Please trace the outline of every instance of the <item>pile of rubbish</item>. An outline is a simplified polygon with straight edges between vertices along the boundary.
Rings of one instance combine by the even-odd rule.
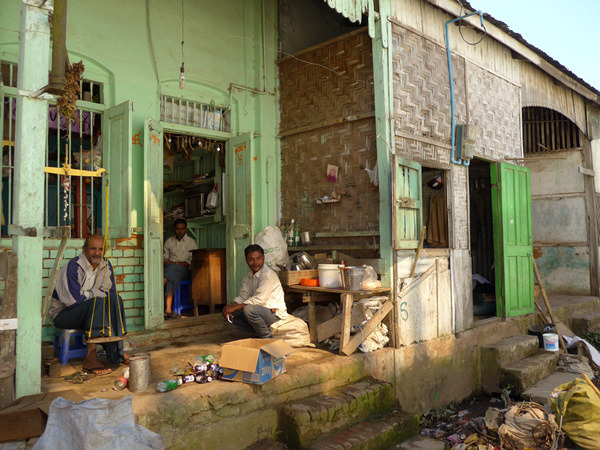
[[[202,384],[211,382],[216,379],[218,380],[222,379],[224,370],[219,365],[213,354],[201,355],[196,357],[193,364],[189,362],[183,370],[176,367],[171,370],[172,377],[166,380],[160,381],[157,386],[157,392],[166,392],[174,389],[183,384],[194,382]]]
[[[547,412],[541,405],[531,402],[520,402],[511,404],[502,409],[493,407],[488,408],[484,417],[469,418],[469,410],[461,411],[457,414],[449,417],[447,421],[437,423],[435,428],[422,428],[421,434],[434,438],[446,441],[452,450],[491,450],[495,449],[520,450],[527,448],[546,450],[561,449],[564,441],[564,435],[556,421],[554,415]]]

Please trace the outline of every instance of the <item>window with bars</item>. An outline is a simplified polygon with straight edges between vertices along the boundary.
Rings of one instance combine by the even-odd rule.
[[[554,110],[542,107],[523,107],[523,141],[525,154],[533,154],[548,151],[575,150],[580,149],[580,141],[579,130],[576,124],[564,115]]]
[[[184,125],[216,131],[228,132],[231,130],[230,117],[230,111],[228,108],[217,106],[213,103],[209,104],[163,95],[161,97],[160,120],[166,122],[180,125]]]
[[[90,80],[82,80],[80,84],[81,92],[76,113],[78,121],[70,122],[58,112],[56,102],[50,102],[48,118],[48,135],[45,154],[45,165],[51,167],[61,167],[65,163],[69,163],[73,168],[94,171],[103,167],[103,139],[102,120],[105,109],[103,95],[103,85]],[[60,175],[45,173],[44,186],[44,226],[70,226],[72,238],[84,238],[93,233],[101,232],[103,225],[103,190],[101,178],[86,176],[73,176],[65,177]],[[2,104],[0,111],[0,133],[3,139],[1,199],[2,224],[1,231],[2,237],[7,237],[7,226],[13,222],[14,165],[17,85],[18,68],[16,64],[3,61],[0,64],[1,73],[0,84],[0,97]]]

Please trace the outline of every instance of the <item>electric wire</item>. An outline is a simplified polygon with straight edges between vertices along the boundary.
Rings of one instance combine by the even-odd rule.
[[[487,34],[487,30],[484,23],[482,21],[482,27],[484,31],[483,35],[478,41],[474,42],[469,42],[464,36],[462,32],[462,20],[463,22],[462,18],[458,23],[458,27],[459,33],[463,41],[469,45],[474,46],[475,46],[482,42],[484,38],[485,38]],[[459,2],[461,7],[459,16],[460,18],[463,14],[463,10],[464,6],[463,5],[462,0],[459,0]]]

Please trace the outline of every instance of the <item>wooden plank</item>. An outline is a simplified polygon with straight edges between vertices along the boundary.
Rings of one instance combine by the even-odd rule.
[[[441,141],[423,136],[414,135],[412,134],[397,130],[395,132],[396,136],[406,139],[428,144],[451,150],[451,145],[446,142]]]
[[[280,138],[285,137],[326,127],[334,125],[352,122],[368,118],[374,117],[374,112],[369,112],[367,113],[338,118],[334,119],[324,122],[316,124],[300,127],[280,133]]]
[[[15,340],[16,332],[12,330],[0,332],[0,409],[12,402],[15,398],[15,381],[14,376],[16,360],[15,355]],[[12,252],[0,252],[0,275],[4,280],[5,283],[3,292],[0,298],[0,319],[11,319],[17,317],[17,307],[16,303],[17,287],[17,262],[16,255]]]
[[[351,291],[340,289],[334,289],[319,287],[307,286],[295,285],[293,286],[288,286],[284,287],[284,291],[294,292],[298,292],[302,293],[310,291],[317,292],[327,293],[348,294],[362,294],[366,295],[384,293],[389,293],[392,289],[384,287],[367,290],[355,291]]]
[[[340,342],[340,353],[347,356],[351,355],[366,338],[372,333],[385,317],[393,308],[393,301],[389,298],[381,307],[369,320],[362,328],[360,332],[356,333],[343,347]]]
[[[597,233],[598,228],[597,217],[597,207],[595,199],[595,181],[593,177],[589,176],[584,176],[585,197],[588,235],[590,270],[590,281],[591,295],[597,296],[600,292],[600,266],[597,248],[598,250],[599,241]],[[581,130],[579,134],[583,149],[582,153],[583,163],[588,169],[592,171],[593,163],[593,157],[590,142]]]
[[[350,336],[352,305],[353,300],[351,294],[346,293],[341,296],[342,309],[343,323],[342,321],[341,337],[340,342],[339,353],[342,354],[342,350],[344,349],[350,338]]]
[[[308,297],[308,301],[309,323],[309,331],[310,339],[311,343],[316,344],[318,343],[318,333],[316,325],[316,312],[315,310],[316,306],[314,301],[310,301],[310,297]]]
[[[316,326],[316,342],[321,342],[341,332],[343,323],[343,314],[338,314],[332,318]],[[365,320],[365,313],[363,305],[359,304],[354,304],[351,309],[350,322],[350,326],[352,327],[360,323]],[[312,336],[312,330],[308,329],[311,333]],[[309,318],[310,316],[310,308],[309,310]]]
[[[594,170],[585,168],[580,166],[578,169],[579,173],[580,173],[587,176],[594,177],[595,177],[595,173]]]

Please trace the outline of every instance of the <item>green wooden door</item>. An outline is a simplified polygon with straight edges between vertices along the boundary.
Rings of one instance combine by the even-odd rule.
[[[422,219],[422,198],[421,167],[419,163],[394,156],[392,177],[393,201],[392,223],[395,249],[403,249],[416,248],[419,242]]]
[[[226,167],[227,177],[226,202],[225,206],[227,221],[227,290],[229,299],[233,299],[239,291],[242,279],[249,269],[245,262],[244,250],[246,246],[253,242],[254,235],[252,177],[252,138],[249,132],[230,139],[227,144],[226,151]]]
[[[144,131],[144,282],[145,308],[144,312],[146,329],[153,329],[164,321],[163,255],[163,129],[159,122],[146,116]]]
[[[130,221],[131,209],[131,169],[132,165],[131,136],[132,125],[131,102],[127,101],[108,109],[106,116],[106,123],[108,127],[106,149],[103,156],[105,160],[105,167],[109,175],[109,181],[110,199],[108,223],[110,236],[112,239],[119,238],[128,238],[131,234],[131,225]]]
[[[502,163],[492,163],[491,168],[492,194],[492,204],[494,228],[495,267],[497,306],[498,315],[502,317],[518,316],[534,312],[533,289],[533,262],[530,178],[529,169],[512,164]]]

